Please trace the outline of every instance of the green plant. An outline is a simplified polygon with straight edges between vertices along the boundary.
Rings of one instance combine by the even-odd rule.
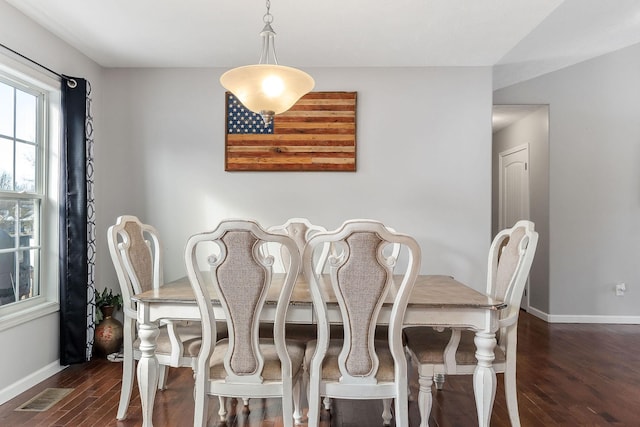
[[[111,289],[105,288],[101,293],[94,289],[94,296],[96,308],[96,323],[99,323],[103,317],[102,313],[101,308],[107,306],[113,306],[117,310],[121,308],[123,303],[122,297],[120,293],[114,294]]]

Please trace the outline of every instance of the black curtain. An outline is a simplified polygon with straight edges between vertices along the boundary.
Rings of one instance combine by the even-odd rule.
[[[87,287],[88,270],[87,253],[88,247],[87,224],[86,137],[87,83],[85,79],[63,76],[62,89],[63,143],[61,151],[60,214],[59,230],[60,238],[60,363],[64,365],[85,362],[87,358],[86,350],[87,340]]]

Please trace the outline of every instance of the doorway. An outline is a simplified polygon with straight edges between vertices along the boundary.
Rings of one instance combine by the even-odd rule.
[[[521,307],[527,311],[537,315],[549,312],[549,105],[493,105],[492,187],[492,237],[501,230],[512,226],[518,219],[528,219],[534,222],[539,239],[535,257],[524,293]]]
[[[498,199],[499,210],[498,215],[498,227],[500,230],[512,227],[518,220],[530,220],[529,208],[530,200],[529,177],[529,144],[524,144],[519,146],[500,152],[498,157],[499,167],[499,171],[498,186],[499,190]],[[529,309],[529,304],[530,282],[528,279],[523,292],[521,303],[521,308],[527,312]]]

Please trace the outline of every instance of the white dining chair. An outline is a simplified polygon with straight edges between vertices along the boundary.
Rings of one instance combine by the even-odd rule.
[[[311,223],[307,218],[296,217],[288,219],[284,224],[269,227],[268,231],[290,236],[295,242],[302,256],[303,251],[309,239],[315,234],[328,231],[325,227]],[[316,337],[316,325],[296,324],[287,324],[287,338],[300,340],[306,343]],[[315,274],[319,275],[325,272],[328,258],[332,245],[328,242],[314,256]],[[275,256],[274,271],[282,272],[286,270],[286,266],[288,262],[286,250],[283,254],[272,250],[269,245],[265,245],[266,253]],[[385,250],[389,252],[385,254],[397,261],[402,245],[395,243]],[[385,426],[389,424],[391,419],[390,400],[384,400],[383,418]],[[333,325],[331,335],[335,338],[342,337],[342,328],[337,325]],[[387,329],[379,326],[376,330],[376,338],[387,335]],[[331,399],[327,397],[324,401],[325,410],[330,410],[331,404]],[[302,414],[295,414],[296,423],[302,422]],[[304,371],[303,376],[303,387],[308,376]],[[387,227],[390,231],[395,232],[393,228]],[[304,369],[308,368],[305,363]]]
[[[189,238],[185,251],[185,261],[190,282],[195,294],[203,325],[202,345],[196,365],[194,426],[207,426],[208,394],[223,397],[239,397],[245,400],[252,398],[281,398],[284,427],[293,426],[294,412],[299,413],[300,383],[305,344],[295,340],[285,340],[285,320],[291,296],[300,268],[300,255],[295,243],[289,236],[266,232],[255,222],[247,220],[227,220],[221,222],[214,231],[197,234]],[[263,246],[269,242],[282,245],[288,253],[289,261],[278,296],[278,305],[265,308],[266,297],[272,286],[274,257],[264,255]],[[208,285],[209,281],[219,300],[228,326],[228,338],[216,340],[216,322]],[[275,319],[271,322],[272,337],[260,337],[261,315],[265,310],[274,311]],[[226,422],[226,412],[222,403],[219,415],[222,422]]]
[[[156,289],[163,284],[162,263],[162,251],[157,231],[152,225],[143,224],[136,216],[124,215],[118,217],[115,225],[110,226],[107,233],[108,247],[117,275],[123,302],[123,373],[120,398],[117,413],[117,420],[125,419],[132,393],[135,370],[135,361],[140,359],[139,341],[136,337],[136,324],[137,314],[136,303],[132,300],[132,296],[147,290]],[[183,322],[163,322],[157,341],[156,355],[160,366],[158,389],[165,389],[168,371],[167,367],[194,367],[201,334],[201,328],[198,322],[191,324]]]
[[[324,226],[313,224],[306,218],[299,217],[290,218],[283,224],[271,226],[267,230],[274,233],[287,235],[295,242],[301,257],[308,240],[314,235],[318,233],[327,231]],[[306,343],[316,337],[316,324],[298,324],[290,323],[286,325],[286,335],[289,340],[294,339]],[[274,251],[270,249],[270,245],[266,245],[265,248],[269,254],[274,255],[274,271],[284,272],[288,267],[289,261],[287,251],[278,250]],[[322,274],[325,268],[331,247],[330,244],[326,244],[317,255],[315,273]],[[294,418],[297,424],[303,423],[303,414],[296,412]],[[302,375],[302,380],[301,387],[305,390],[307,374],[305,370]],[[305,364],[302,369],[307,369]]]
[[[508,305],[500,312],[499,329],[496,335],[497,344],[494,350],[495,357],[493,368],[498,373],[504,373],[505,394],[509,416],[512,426],[520,426],[517,398],[516,371],[517,341],[517,324],[523,292],[535,254],[539,234],[534,231],[534,223],[523,220],[517,222],[512,228],[506,229],[497,234],[490,247],[488,259],[487,294],[496,300],[503,301]],[[427,427],[432,405],[432,388],[434,376],[438,376],[437,389],[442,389],[445,375],[469,375],[474,373],[477,362],[475,357],[476,347],[474,342],[475,332],[456,328],[440,332],[428,327],[409,327],[404,330],[407,349],[412,363],[416,366],[419,377],[419,393],[418,400],[421,419],[420,427]]]
[[[283,224],[271,226],[267,230],[274,233],[287,235],[293,239],[301,255],[309,239],[316,233],[328,231],[325,227],[311,223],[307,218],[290,218]],[[274,256],[274,270],[282,272],[286,270],[288,263],[288,253],[285,251],[281,253],[274,253],[267,244],[266,248],[269,254]],[[326,245],[319,254],[316,266],[316,274],[322,274],[326,264],[330,249],[330,245]]]
[[[335,231],[317,234],[310,239],[303,254],[303,269],[308,280],[316,314],[318,331],[317,340],[308,344],[305,359],[310,378],[308,395],[309,405],[308,418],[309,426],[318,426],[321,398],[368,399],[394,399],[396,426],[408,426],[407,366],[402,341],[402,324],[409,297],[420,269],[421,255],[417,242],[409,236],[393,232],[379,222],[370,220],[350,220]],[[340,309],[343,328],[343,339],[332,339],[327,309],[327,296],[334,294]],[[327,243],[331,243],[334,252],[329,258],[330,278],[326,281],[315,274],[314,253]],[[406,248],[408,262],[406,270],[402,273],[394,272],[396,259],[388,255],[390,246],[397,243]],[[400,281],[399,289],[393,296],[389,318],[384,320],[380,317],[383,303],[396,279]],[[376,340],[376,325],[388,321],[387,340]],[[401,279],[394,278],[394,273],[399,274]]]

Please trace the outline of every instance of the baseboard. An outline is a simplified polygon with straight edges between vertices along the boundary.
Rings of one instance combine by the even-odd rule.
[[[531,307],[529,307],[528,313],[549,323],[566,323],[589,324],[640,324],[640,316],[622,316],[600,315],[552,315],[541,311]]]
[[[0,390],[0,405],[12,399],[27,390],[55,374],[66,368],[68,366],[61,366],[58,359],[56,361],[44,367],[22,379]]]
[[[620,316],[598,315],[548,315],[549,319],[549,323],[581,323],[604,324],[640,324],[640,316]]]
[[[543,320],[547,322],[550,322],[548,314],[530,306],[529,307],[526,311],[530,314]]]

